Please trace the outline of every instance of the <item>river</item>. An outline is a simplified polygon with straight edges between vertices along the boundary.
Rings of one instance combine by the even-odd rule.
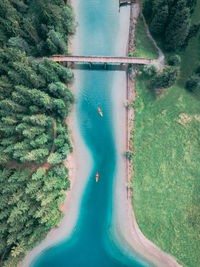
[[[83,186],[80,202],[78,216],[75,225],[73,225],[71,234],[67,235],[64,240],[44,250],[32,261],[31,266],[37,267],[66,266],[72,267],[91,266],[95,267],[106,266],[150,266],[141,262],[136,254],[130,255],[123,247],[123,242],[119,244],[115,242],[115,238],[112,234],[113,230],[113,196],[115,192],[114,182],[118,175],[124,175],[124,170],[123,159],[121,150],[123,141],[120,133],[122,126],[120,123],[123,119],[120,111],[123,107],[123,103],[125,96],[126,86],[125,88],[126,76],[124,71],[103,70],[103,66],[99,66],[98,71],[94,66],[91,70],[83,68],[78,70],[74,70],[75,76],[75,82],[73,88],[77,100],[76,109],[72,118],[78,126],[79,133],[76,133],[74,137],[76,146],[81,146],[80,142],[85,147],[81,152],[79,147],[77,148],[82,163],[77,178]],[[127,18],[121,19],[122,14],[119,13],[118,0],[75,0],[77,8],[76,12],[78,24],[76,46],[72,50],[78,55],[105,55],[118,56],[125,55],[125,49],[127,40],[128,24],[124,25],[120,25],[120,21],[127,23]],[[103,117],[98,115],[97,107],[100,107],[103,112]],[[99,182],[94,181],[96,172],[99,172]],[[129,7],[124,7],[125,11],[121,11],[129,15]],[[79,137],[83,141],[77,141]],[[124,34],[126,36],[123,42]],[[84,178],[84,182],[80,181]]]

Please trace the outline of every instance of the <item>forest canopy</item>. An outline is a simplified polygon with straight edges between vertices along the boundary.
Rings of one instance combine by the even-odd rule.
[[[149,24],[151,32],[155,35],[159,36],[166,50],[174,51],[183,47],[187,46],[189,39],[193,37],[198,31],[200,27],[200,22],[196,24],[191,24],[191,16],[194,10],[197,0],[145,0],[143,8],[144,14]]]
[[[72,71],[61,65],[46,58],[47,55],[68,53],[68,42],[75,29],[74,17],[71,5],[62,0],[0,0],[0,118],[0,194],[1,198],[0,211],[0,265],[14,267],[24,258],[26,251],[35,246],[37,242],[41,241],[52,227],[58,225],[63,216],[61,205],[65,198],[65,192],[70,186],[68,171],[64,165],[63,161],[72,150],[68,127],[65,122],[75,98],[66,86],[74,80]]]
[[[0,27],[0,46],[2,47],[6,44],[11,47],[19,49],[26,52],[27,55],[37,56],[41,56],[53,54],[62,54],[68,52],[68,48],[67,43],[70,35],[74,33],[75,28],[74,17],[72,7],[63,0],[15,0],[11,1],[7,0],[0,0],[0,16],[1,20]]]

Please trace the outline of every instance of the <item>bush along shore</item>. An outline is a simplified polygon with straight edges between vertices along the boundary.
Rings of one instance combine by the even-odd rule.
[[[200,111],[199,107],[200,77],[199,71],[200,51],[199,30],[200,24],[199,17],[200,1],[189,1],[185,0],[173,1],[161,0],[157,1],[145,0],[143,6],[143,11],[151,33],[165,54],[165,65],[162,71],[155,64],[138,69],[136,79],[136,98],[134,102],[135,114],[135,128],[133,133],[134,154],[128,155],[133,162],[134,170],[134,178],[132,184],[134,209],[137,221],[144,235],[164,251],[174,256],[181,265],[189,267],[196,267],[200,265],[198,254],[200,249],[199,237],[200,233],[199,221],[200,217],[199,176],[199,153]],[[140,52],[140,48],[137,48],[137,44],[141,43],[144,38],[144,32],[139,27],[136,33],[136,51]],[[143,50],[147,55],[153,50],[144,44]]]
[[[68,171],[63,162],[72,149],[68,128],[65,122],[75,98],[66,85],[72,82],[73,74],[70,70],[46,58],[39,60],[35,58],[56,54],[68,53],[68,42],[75,29],[74,16],[71,5],[62,0],[29,0],[16,1],[2,0],[0,4],[0,15],[1,19],[0,34],[0,126],[1,143],[0,150],[0,193],[1,197],[0,212],[0,266],[16,266],[23,259],[27,252],[43,239],[52,228],[59,224],[63,216],[61,205],[65,198],[65,191],[71,186],[68,177]]]

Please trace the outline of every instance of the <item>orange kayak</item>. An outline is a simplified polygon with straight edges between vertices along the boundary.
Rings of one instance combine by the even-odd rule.
[[[103,114],[100,108],[98,106],[98,111],[101,116],[103,117]]]
[[[99,176],[98,171],[96,174],[96,182],[98,182]]]

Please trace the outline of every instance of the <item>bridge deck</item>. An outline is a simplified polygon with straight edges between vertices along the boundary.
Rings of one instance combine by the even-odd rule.
[[[135,0],[119,0],[119,5],[122,6],[120,5],[125,5],[135,3]]]
[[[121,57],[95,56],[59,56],[55,55],[57,56],[48,57],[54,61],[58,62],[62,62],[87,63],[105,63],[124,64],[149,64],[153,61],[152,60],[143,58],[129,57]]]

